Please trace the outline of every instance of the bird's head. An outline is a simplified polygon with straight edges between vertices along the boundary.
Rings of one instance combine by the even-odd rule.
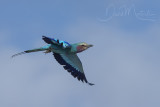
[[[78,43],[76,47],[77,52],[81,52],[91,47],[93,47],[93,45],[88,44],[84,42],[80,42],[82,43]]]

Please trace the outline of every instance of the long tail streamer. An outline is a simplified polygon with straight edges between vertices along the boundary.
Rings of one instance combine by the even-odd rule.
[[[26,53],[27,52],[23,52],[19,53],[12,55],[12,57],[11,58],[21,55]]]

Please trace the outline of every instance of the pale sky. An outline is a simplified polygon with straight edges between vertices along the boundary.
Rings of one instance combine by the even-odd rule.
[[[157,0],[148,1],[144,0],[93,0],[83,0],[79,1],[71,0],[19,0],[0,0],[0,46],[1,50],[0,55],[0,107],[81,107],[160,107],[160,41],[160,2]],[[46,44],[42,39],[42,35],[61,39],[70,43],[85,42],[95,46],[82,53],[78,54],[82,62],[86,76],[89,82],[95,83],[95,86],[90,86],[75,79],[57,63],[52,54],[45,54],[41,52],[23,55],[11,59],[11,56],[16,53],[46,45]]]

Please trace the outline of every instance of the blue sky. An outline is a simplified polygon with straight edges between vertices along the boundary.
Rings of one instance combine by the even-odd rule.
[[[105,107],[159,107],[160,91],[160,71],[159,63],[160,65],[160,29],[160,9],[158,0],[147,1],[143,0],[83,0],[79,1],[69,0],[68,1],[62,0],[13,0],[0,0],[0,46],[1,50],[0,57],[0,107],[49,107],[98,107],[96,106]],[[13,59],[9,58],[15,53],[45,45],[44,41],[41,39],[42,35],[53,37],[68,41],[69,43],[86,42],[94,45],[94,47],[82,53],[78,54],[83,64],[86,76],[89,81],[95,83],[95,86],[91,87],[76,80],[58,64],[51,54],[37,53],[23,55]],[[127,9],[131,9],[128,15],[124,14]]]

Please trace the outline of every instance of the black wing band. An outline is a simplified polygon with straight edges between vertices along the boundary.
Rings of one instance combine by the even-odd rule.
[[[52,40],[49,38],[45,36],[42,36],[42,38],[45,42],[49,44],[53,44]]]
[[[88,82],[83,72],[82,74],[81,72],[77,70],[69,64],[62,58],[60,54],[54,53],[53,54],[55,58],[58,62],[59,64],[63,65],[64,69],[68,71],[70,73],[71,73],[72,76],[76,78],[77,76],[77,79],[82,81],[83,82],[84,81],[90,85],[93,85],[89,83]]]

